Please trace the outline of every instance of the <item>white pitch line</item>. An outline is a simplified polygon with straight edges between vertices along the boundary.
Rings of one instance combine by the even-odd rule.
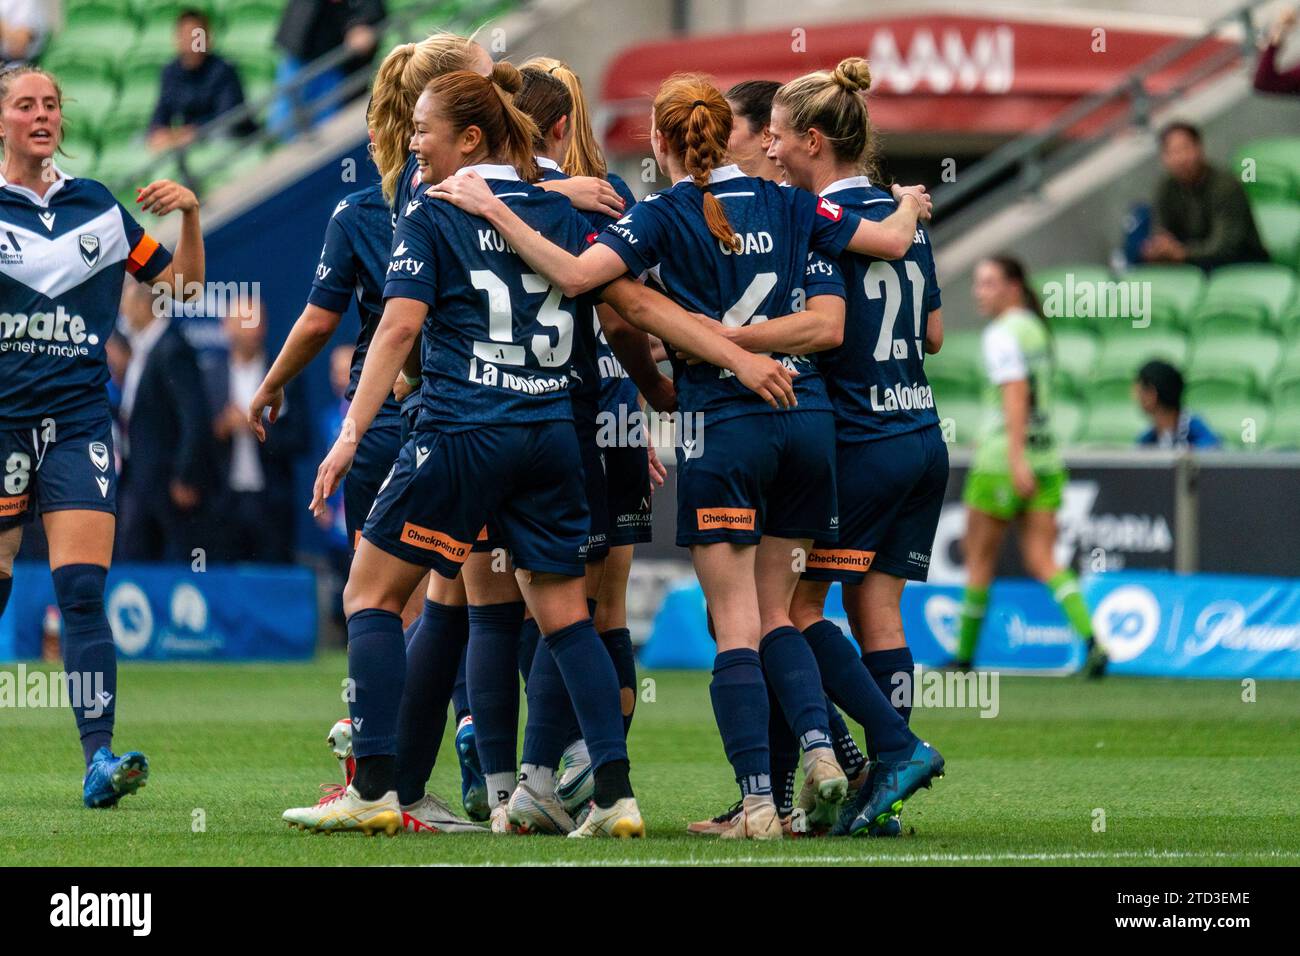
[[[415,865],[439,867],[502,867],[669,866],[773,865],[780,866],[852,863],[862,865],[885,865],[905,863],[964,863],[1100,861],[1114,860],[1253,859],[1300,860],[1300,852],[1267,851],[1243,852],[1209,851],[1124,851],[963,854],[827,855],[812,856],[699,858],[693,856],[678,859],[625,857],[616,859],[571,860],[499,861],[472,863],[432,863]]]

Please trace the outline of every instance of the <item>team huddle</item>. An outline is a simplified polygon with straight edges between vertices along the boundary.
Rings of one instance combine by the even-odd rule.
[[[559,60],[497,63],[472,39],[443,34],[394,48],[377,72],[366,119],[381,183],[346,196],[333,211],[307,304],[249,408],[249,426],[263,439],[282,408],[285,387],[324,348],[353,300],[361,319],[342,431],[315,476],[314,512],[341,487],[353,557],[346,586],[349,714],[328,735],[346,777],[316,803],[284,811],[287,823],[309,831],[551,833],[578,838],[644,836],[626,748],[638,693],[625,599],[635,544],[649,541],[651,492],[666,472],[644,442],[599,427],[645,407],[702,423],[707,441],[677,443],[677,545],[689,549],[717,647],[710,692],[718,730],[740,792],[736,805],[689,831],[731,839],[776,839],[795,834],[897,836],[904,802],[943,773],[944,757],[909,728],[912,662],[898,609],[906,580],[925,581],[948,476],[948,454],[922,360],[942,347],[943,326],[924,187],[875,186],[866,61],[854,58],[787,83],[743,82],[724,94],[702,75],[672,75],[655,95],[650,137],[658,167],[674,185],[637,201],[596,147],[580,80]],[[69,630],[69,669],[115,667],[102,602],[105,555],[63,557],[50,535],[60,607],[85,607],[84,642]],[[111,713],[77,717],[87,757],[86,805],[107,807],[144,784],[149,762],[137,752],[113,755]],[[116,267],[146,282],[178,268],[115,202],[105,214],[124,224]],[[203,269],[196,200],[179,186],[148,186],[146,208],[185,211],[186,280]],[[452,711],[465,817],[426,788]],[[56,496],[69,485],[47,470],[41,484],[43,514],[111,511],[110,494]],[[40,438],[22,407],[0,418],[0,437]],[[831,583],[840,582],[852,638],[824,616]],[[102,344],[84,354],[86,396],[102,385]],[[69,414],[85,413],[91,458],[107,439],[92,427],[102,409],[88,399]],[[31,516],[7,477],[0,523]],[[520,679],[529,705],[519,757]],[[863,727],[868,752],[859,751],[845,716]],[[16,140],[6,134],[6,177]]]

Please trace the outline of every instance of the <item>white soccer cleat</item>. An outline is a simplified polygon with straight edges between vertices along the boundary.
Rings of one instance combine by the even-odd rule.
[[[431,834],[448,833],[487,833],[484,827],[457,816],[448,804],[432,793],[427,793],[416,803],[401,807],[403,829],[412,834],[423,833]]]
[[[380,831],[392,837],[402,829],[402,812],[397,800],[395,791],[390,791],[375,801],[364,800],[351,785],[328,796],[315,805],[287,810],[282,817],[290,826],[317,833],[360,831],[370,836]]]
[[[327,743],[339,763],[344,780],[344,787],[350,785],[355,774],[356,764],[352,747],[352,726],[350,718],[342,718],[334,724],[327,737]]]
[[[643,838],[647,832],[637,805],[635,798],[621,798],[608,808],[600,808],[593,803],[581,824],[568,834],[568,838]]]
[[[584,741],[580,739],[567,747],[563,756],[563,771],[556,786],[556,794],[567,814],[574,815],[584,807],[594,797],[594,774],[589,754]]]
[[[780,840],[784,835],[783,828],[775,804],[770,796],[749,795],[743,798],[739,812],[734,815],[726,828],[717,835],[722,839]]]
[[[501,803],[493,807],[490,813],[489,822],[490,832],[497,834],[507,834],[515,832],[515,828],[509,818],[507,803]]]
[[[520,782],[513,793],[507,807],[508,819],[522,834],[536,833],[565,835],[573,831],[577,826],[555,794],[540,795],[525,784]]]
[[[832,749],[823,747],[804,753],[804,781],[799,794],[796,806],[804,811],[810,828],[830,828],[837,819],[840,806],[846,798],[849,790],[849,782],[834,757]]]

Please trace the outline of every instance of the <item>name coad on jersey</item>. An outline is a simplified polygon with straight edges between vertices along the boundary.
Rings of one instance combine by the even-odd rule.
[[[63,354],[71,356],[88,354],[89,350],[83,345],[98,345],[98,336],[92,332],[87,335],[85,321],[80,315],[68,313],[60,304],[54,312],[14,313],[0,313],[0,351],[21,351]]]
[[[763,254],[770,253],[774,246],[772,235],[764,230],[757,233],[735,233],[733,244],[729,245],[718,239],[718,246],[724,255]]]
[[[870,399],[873,410],[885,412],[924,409],[935,407],[932,389],[929,385],[900,385],[894,386],[886,386],[882,392],[878,385],[870,386]]]

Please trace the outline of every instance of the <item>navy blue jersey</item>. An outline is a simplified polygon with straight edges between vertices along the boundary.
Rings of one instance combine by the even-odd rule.
[[[392,224],[391,211],[378,184],[348,195],[338,203],[327,226],[323,246],[308,300],[310,304],[338,313],[346,311],[349,302],[355,299],[360,326],[353,356],[349,382],[345,397],[350,401],[354,396],[370,342],[382,316],[384,283],[392,246]],[[401,408],[390,395],[381,410],[383,416],[397,416]]]
[[[597,318],[595,328],[597,339],[597,359],[601,382],[599,409],[603,411],[615,411],[619,405],[635,405],[637,398],[637,390],[611,349]],[[638,202],[626,183],[618,174],[610,173],[606,176],[610,184],[625,202],[625,215]],[[601,230],[616,220],[593,213],[588,216]]]
[[[932,250],[926,230],[918,224],[912,246],[904,257],[892,262],[847,252],[838,259],[847,291],[845,330],[842,344],[819,359],[836,412],[839,441],[862,441],[909,432],[939,423],[933,397],[923,366],[925,336],[929,313],[942,304]],[[866,177],[855,177],[832,184],[823,195],[864,218],[881,221],[894,212],[897,204],[889,192],[872,186]]]
[[[579,300],[564,297],[526,264],[485,220],[471,216],[448,203],[422,194],[399,217],[384,295],[423,301],[431,309],[423,329],[423,380],[417,429],[465,430],[484,424],[513,424],[572,419],[569,394]],[[483,177],[495,194],[531,226],[575,255],[589,243],[590,227],[565,198],[521,181],[510,166],[484,164],[468,167]]]
[[[842,279],[825,259],[809,259],[812,250],[834,258],[844,250],[856,230],[859,218],[804,191],[745,176],[733,165],[714,171],[707,189],[720,200],[742,245],[738,252],[726,247],[708,231],[703,212],[703,192],[687,179],[666,191],[648,196],[597,237],[617,253],[635,277],[650,272],[673,299],[685,309],[721,319],[725,325],[739,327],[800,310],[805,298],[825,294],[844,295]],[[679,406],[684,413],[705,412],[713,421],[744,414],[774,412],[761,398],[741,385],[730,372],[705,363],[690,365],[673,360]],[[815,361],[806,356],[773,355],[798,372],[794,385],[800,410],[832,410]]]
[[[42,198],[30,190],[0,181],[0,429],[38,424],[44,418],[71,419],[107,416],[105,344],[117,320],[124,275],[129,275],[142,282],[150,282],[171,262],[171,254],[151,238],[100,182],[60,175]]]
[[[575,418],[586,421],[594,421],[601,395],[601,376],[597,358],[599,323],[595,310],[600,301],[597,296],[589,294],[579,297],[578,320],[574,338],[571,394]],[[570,178],[552,161],[539,156],[538,161],[541,172],[540,181],[552,181]],[[604,214],[580,211],[579,215],[591,224],[588,234],[597,232],[613,220]]]
[[[414,153],[408,153],[396,185],[394,201],[392,209],[392,226],[395,231],[398,220],[412,207],[412,201],[417,199],[422,191],[418,161]]]

